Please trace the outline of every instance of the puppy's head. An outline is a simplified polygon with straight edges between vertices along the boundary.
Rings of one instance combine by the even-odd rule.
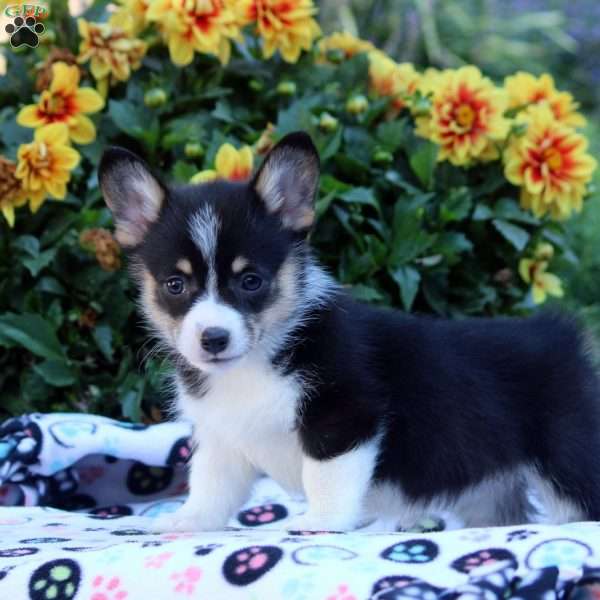
[[[295,133],[287,136],[273,148],[253,178],[244,184],[219,181],[197,185],[170,188],[159,181],[141,159],[127,150],[114,148],[105,151],[98,176],[105,199],[114,216],[117,239],[132,257],[135,276],[140,286],[142,307],[152,326],[164,341],[192,365],[208,373],[235,363],[257,348],[272,346],[285,326],[294,315],[304,282],[302,244],[314,220],[314,200],[318,184],[319,162],[315,148],[307,134]]]

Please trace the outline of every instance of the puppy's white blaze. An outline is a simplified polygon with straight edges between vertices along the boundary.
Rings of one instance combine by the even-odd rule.
[[[178,349],[191,364],[206,370],[206,360],[210,358],[202,349],[200,339],[202,332],[209,327],[218,327],[226,329],[230,335],[230,341],[225,351],[220,354],[220,358],[236,357],[243,354],[248,350],[249,342],[243,319],[240,313],[231,307],[218,301],[212,294],[199,299],[188,312],[183,320],[177,342]]]
[[[370,487],[380,449],[380,436],[332,459],[324,460],[317,460],[307,456],[303,457],[302,472],[302,482],[309,506],[307,513],[299,518],[299,522],[312,529],[349,529],[355,527],[363,514],[365,501]],[[345,492],[340,495],[340,489]]]
[[[208,263],[209,267],[214,269],[214,261],[220,224],[219,220],[211,206],[205,203],[190,219],[189,226],[190,236],[202,254],[204,260]]]

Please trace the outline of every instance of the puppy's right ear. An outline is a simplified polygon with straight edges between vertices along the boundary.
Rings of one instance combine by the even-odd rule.
[[[130,248],[140,244],[151,226],[158,218],[161,209],[166,199],[166,190],[152,174],[146,163],[136,155],[125,149],[117,147],[113,147],[106,150],[103,155],[99,167],[99,182],[106,203],[113,214],[116,225],[116,239],[123,247]]]

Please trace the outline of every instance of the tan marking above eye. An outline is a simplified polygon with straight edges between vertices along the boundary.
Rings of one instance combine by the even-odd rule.
[[[191,263],[188,259],[183,258],[178,260],[176,264],[176,268],[183,273],[187,275],[191,275],[193,271]]]
[[[249,262],[246,258],[242,256],[237,256],[232,263],[231,267],[233,272],[236,273],[240,273],[249,263]]]

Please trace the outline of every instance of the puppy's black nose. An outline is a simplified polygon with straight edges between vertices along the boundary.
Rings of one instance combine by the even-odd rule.
[[[202,348],[209,353],[216,354],[225,350],[228,344],[230,335],[226,329],[219,327],[209,327],[202,332],[201,341]]]

